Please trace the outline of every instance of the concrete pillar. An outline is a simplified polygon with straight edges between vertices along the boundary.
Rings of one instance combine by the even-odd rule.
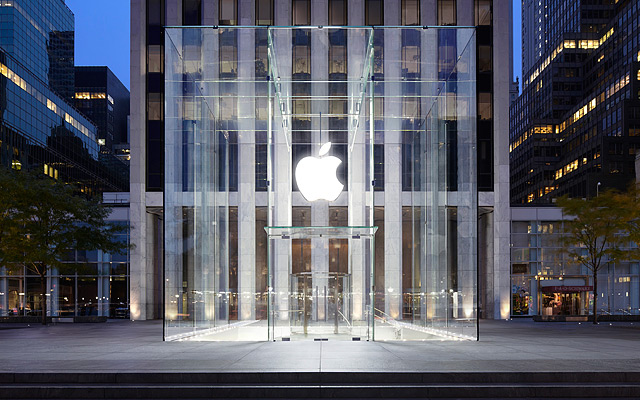
[[[329,126],[327,114],[328,110],[328,101],[314,99],[328,96],[328,86],[326,82],[329,78],[328,71],[328,30],[311,30],[311,37],[311,92],[312,98],[311,102],[312,124],[312,137],[311,156],[317,156],[319,150],[323,144],[329,141],[328,130]],[[312,271],[316,274],[311,278],[316,300],[313,304],[312,317],[321,320],[325,320],[325,294],[328,289],[329,257],[328,238],[311,238],[311,247]],[[329,202],[323,201],[310,202],[311,210],[311,226],[327,226],[329,222]],[[328,4],[326,0],[311,3],[312,25],[326,25],[328,21]],[[319,116],[322,112],[322,122]]]
[[[272,194],[270,198],[271,216],[270,226],[291,226],[292,220],[292,165],[290,139],[285,136],[290,134],[291,118],[285,117],[284,122],[287,127],[282,126],[283,119],[276,117],[273,125],[272,140],[274,144],[272,153],[270,182]],[[291,242],[287,240],[273,239],[270,244],[273,278],[274,313],[275,337],[290,335],[289,320],[289,278],[291,271]],[[279,60],[292,60],[292,32],[278,31],[275,35],[276,45]],[[274,7],[275,25],[286,26],[291,25],[291,8],[289,0],[276,0]],[[278,64],[282,78],[288,82],[282,82],[280,89],[286,93],[291,93],[291,86],[290,81],[292,69],[291,62]],[[274,100],[275,116],[281,115],[279,108],[284,106],[286,113],[290,113],[292,106],[290,101],[280,104]]]
[[[146,151],[146,79],[131,79],[130,120],[130,144],[131,148],[130,181],[131,233],[131,241],[136,247],[130,251],[130,318],[134,320],[153,318],[153,316],[147,316],[146,282],[145,275],[150,266],[147,260],[145,238],[147,234],[146,217]],[[146,0],[131,0],[131,64],[130,68],[132,77],[144,75],[146,68]]]
[[[402,300],[402,208],[401,197],[402,193],[401,158],[402,139],[401,130],[402,105],[401,100],[402,93],[401,80],[402,76],[401,65],[401,32],[397,30],[385,30],[384,45],[384,64],[385,94],[384,113],[385,117],[384,148],[385,172],[385,301],[385,311],[391,318],[401,318]],[[389,26],[400,25],[400,0],[390,0],[385,2],[384,11],[384,23]]]
[[[493,69],[494,91],[493,95],[494,103],[493,113],[494,133],[494,266],[494,293],[493,300],[495,305],[494,314],[494,319],[507,319],[510,314],[510,245],[510,203],[509,192],[510,188],[509,161],[509,87],[511,79],[510,57],[511,49],[506,45],[501,45],[509,34],[511,22],[511,2],[499,2],[493,6]],[[503,7],[495,7],[498,3]]]
[[[238,36],[238,105],[238,155],[239,181],[238,196],[239,200],[238,209],[238,284],[239,306],[239,319],[255,319],[255,262],[256,258],[255,225],[255,114],[255,87],[253,82],[255,75],[255,33],[252,29],[238,29]],[[253,19],[255,7],[251,7],[252,0],[242,0],[240,10],[240,17],[242,24],[249,24]]]

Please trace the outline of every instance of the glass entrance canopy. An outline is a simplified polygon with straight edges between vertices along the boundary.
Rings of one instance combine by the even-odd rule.
[[[382,340],[476,339],[477,335],[477,238],[475,29],[456,27],[166,27],[165,48],[164,150],[165,158],[164,237],[165,304],[164,331],[166,340]],[[378,212],[384,213],[384,234],[378,230]]]

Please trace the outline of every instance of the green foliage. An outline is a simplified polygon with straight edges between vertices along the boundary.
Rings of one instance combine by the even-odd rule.
[[[633,261],[640,260],[640,249],[637,248],[640,244],[640,186],[634,184],[629,188],[627,192],[616,194],[617,207],[619,208],[619,213],[624,234],[631,243],[635,243],[636,247],[628,250],[626,254],[628,260]]]
[[[628,251],[630,219],[634,217],[630,213],[630,195],[609,190],[602,192],[596,197],[589,199],[571,199],[565,196],[558,199],[557,203],[570,219],[564,221],[564,232],[563,239],[564,251],[569,257],[569,261],[579,264],[587,268],[592,273],[594,298],[593,307],[593,322],[597,325],[598,272],[609,263],[614,263],[631,259]]]
[[[80,269],[82,265],[71,265],[61,262],[63,256],[69,249],[86,250],[101,250],[112,254],[126,252],[127,244],[117,240],[116,235],[125,231],[126,227],[106,222],[110,209],[102,205],[99,201],[82,196],[71,186],[59,182],[42,175],[11,171],[0,168],[0,263],[9,268],[27,266],[41,277],[42,299],[45,298],[45,281],[48,271],[53,268],[69,273],[69,269]],[[43,301],[43,324],[45,320],[46,302]]]
[[[572,199],[565,196],[558,199],[557,203],[563,210],[564,214],[572,218],[564,221],[564,233],[563,242],[565,251],[571,261],[585,266],[591,273],[596,273],[608,262],[622,261],[626,256],[623,249],[626,239],[624,234],[625,226],[620,203],[620,195],[612,191],[607,191],[592,199]]]

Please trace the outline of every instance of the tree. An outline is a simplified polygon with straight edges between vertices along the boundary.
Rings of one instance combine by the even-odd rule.
[[[61,262],[63,256],[69,249],[86,250],[101,250],[108,253],[121,253],[127,250],[127,245],[117,240],[116,236],[127,228],[106,222],[110,210],[98,201],[81,195],[70,185],[64,184],[44,176],[22,173],[9,173],[3,170],[0,174],[1,190],[5,189],[14,194],[9,211],[4,212],[9,217],[0,224],[9,227],[4,230],[0,247],[0,259],[8,266],[27,266],[39,276],[41,281],[40,287],[42,316],[42,323],[46,324],[47,303],[46,298],[46,277],[53,268],[62,271],[79,268],[79,265],[71,265]]]
[[[570,262],[574,262],[587,268],[592,273],[594,298],[593,307],[593,323],[597,324],[598,313],[597,309],[598,291],[598,273],[608,264],[623,260],[628,256],[624,250],[624,245],[626,224],[622,214],[624,209],[621,205],[620,194],[610,191],[600,192],[599,196],[589,199],[573,199],[563,196],[557,200],[557,204],[562,208],[564,213],[574,219],[565,220],[563,241],[564,251],[570,258]]]
[[[17,181],[22,177],[17,175],[18,173],[14,171],[10,171],[0,168],[0,267],[5,260],[6,256],[5,246],[8,246],[10,240],[18,231],[16,216],[17,205],[15,200],[21,197],[19,192],[22,185]]]
[[[632,184],[626,192],[616,194],[616,199],[620,212],[621,222],[623,225],[624,232],[630,242],[635,244],[635,248],[630,248],[627,253],[629,261],[633,261],[640,260],[640,185],[636,184]]]

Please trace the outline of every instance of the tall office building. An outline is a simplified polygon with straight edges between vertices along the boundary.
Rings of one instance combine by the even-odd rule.
[[[74,85],[74,16],[62,0],[1,0],[0,5],[0,165],[18,170],[38,170],[54,179],[74,184],[86,194],[100,195],[105,191],[127,191],[129,183],[127,165],[108,152],[103,152],[98,142],[99,128],[73,106]],[[88,269],[80,274],[63,274],[53,271],[47,278],[49,315],[53,317],[92,316],[127,316],[128,277],[127,255],[113,256],[95,251],[76,251],[70,250],[63,261],[87,265]],[[40,307],[40,278],[27,268],[16,272],[0,267],[0,316],[38,317],[42,311]],[[122,208],[112,212],[111,220],[124,224],[128,224],[128,210]],[[128,234],[120,238],[128,242]]]
[[[477,317],[504,318],[509,315],[508,179],[507,122],[511,66],[510,42],[497,39],[510,34],[511,2],[483,0],[325,0],[132,0],[131,23],[131,200],[132,230],[131,319],[165,318],[167,339],[199,332],[228,338],[287,337],[323,327],[337,333],[348,327],[353,337],[371,339],[369,328],[383,320],[397,329],[376,328],[376,335],[416,338],[434,328],[460,336],[475,337]],[[326,184],[318,166],[301,173],[310,156],[335,165],[339,185],[335,195],[314,191]],[[310,186],[304,175],[315,175]]]
[[[97,125],[97,131],[98,143],[121,158],[128,161],[130,157],[128,146],[128,119],[130,104],[130,93],[107,66],[82,66],[75,68],[75,85],[74,104],[79,110]]]
[[[110,168],[105,168],[102,160],[107,161],[110,157],[100,154],[96,126],[71,105],[74,92],[74,69],[73,65],[74,33],[74,16],[63,1],[32,0],[0,1],[0,17],[3,27],[0,37],[0,63],[2,96],[0,117],[2,129],[0,159],[4,165],[11,165],[15,168],[38,168],[54,178],[78,183],[88,191],[127,191],[126,166],[115,164]]]
[[[574,31],[561,33],[556,39],[523,76],[523,92],[510,110],[511,204],[551,203],[554,198],[566,194],[575,197],[590,197],[606,187],[625,188],[634,177],[635,152],[638,146],[637,121],[638,89],[638,34],[636,21],[638,4],[633,1],[607,1],[576,4],[578,19]],[[549,8],[549,15],[560,15],[557,9]]]
[[[618,1],[608,0],[603,1],[561,0],[522,0],[522,73],[524,77],[543,55],[554,49],[554,44],[566,33],[574,32],[593,33],[600,31],[613,16],[614,5]]]

